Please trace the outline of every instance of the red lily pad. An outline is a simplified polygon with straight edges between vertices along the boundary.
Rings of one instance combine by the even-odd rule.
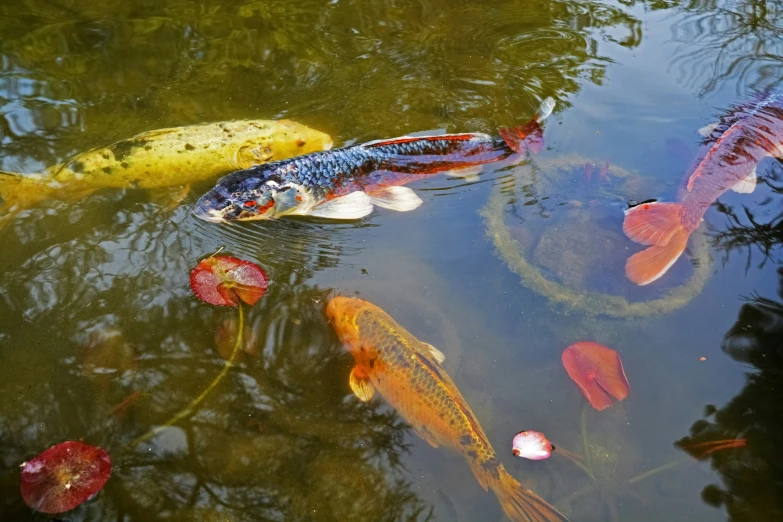
[[[607,409],[612,403],[612,397],[618,400],[623,400],[629,395],[630,388],[618,353],[614,350],[594,342],[578,342],[565,349],[562,354],[562,362],[569,376],[577,385],[580,391],[594,408],[598,410]]]
[[[99,447],[92,446],[79,441],[67,441],[54,446],[22,465],[20,490],[25,503],[35,510],[46,513],[59,513],[72,510],[99,492],[108,480],[111,470],[111,460],[107,451]]]
[[[268,277],[264,270],[254,263],[229,256],[214,256],[202,260],[192,271],[190,277],[190,284],[191,288],[198,298],[210,304],[218,306],[237,306],[240,300],[252,306],[265,294],[268,284]]]

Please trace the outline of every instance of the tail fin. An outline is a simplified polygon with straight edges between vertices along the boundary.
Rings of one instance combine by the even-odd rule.
[[[0,171],[0,227],[6,225],[14,215],[20,211],[33,206],[49,196],[53,190],[45,183],[46,177],[39,175],[26,175]]]
[[[505,513],[514,522],[568,522],[567,518],[548,503],[532,491],[525,488],[505,471],[502,465],[498,468],[499,474],[497,481],[491,482],[490,486],[498,498]]]
[[[658,279],[670,268],[683,252],[686,246],[689,233],[684,227],[680,218],[681,205],[674,203],[643,203],[627,211],[623,225],[623,229],[626,235],[635,242],[652,246],[641,252],[635,254],[629,258],[626,264],[626,275],[630,280],[639,285],[646,285]]]
[[[543,101],[541,106],[536,114],[527,124],[517,127],[499,129],[499,133],[508,146],[514,151],[518,153],[524,153],[528,151],[532,153],[539,153],[544,147],[543,132],[539,124],[551,114],[555,105],[553,98],[549,97]]]

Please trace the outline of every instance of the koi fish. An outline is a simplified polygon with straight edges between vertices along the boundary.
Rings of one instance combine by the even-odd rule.
[[[336,296],[327,304],[327,314],[340,339],[352,353],[355,363],[350,375],[349,384],[355,395],[362,401],[370,401],[376,389],[405,419],[422,439],[434,447],[442,446],[457,451],[465,458],[478,481],[486,492],[489,488],[495,493],[508,517],[515,522],[547,522],[567,520],[561,513],[533,492],[525,488],[505,470],[473,413],[456,386],[441,365],[444,355],[432,346],[417,339],[377,306],[359,299]]]
[[[520,127],[499,129],[500,136],[472,133],[406,137],[375,141],[270,163],[229,174],[199,200],[194,208],[194,214],[201,219],[214,222],[276,218],[288,215],[307,215],[330,219],[356,219],[369,215],[374,205],[398,211],[411,211],[423,202],[411,189],[401,185],[438,173],[445,173],[473,179],[483,164],[519,158],[528,151],[537,152],[543,147],[542,130],[539,125],[554,109],[554,99],[547,98],[536,116],[528,123]]]
[[[660,278],[683,253],[689,236],[699,225],[708,208],[723,194],[730,189],[740,193],[752,193],[756,185],[756,167],[763,158],[770,156],[783,159],[783,91],[775,91],[757,97],[748,105],[737,107],[719,122],[699,131],[707,137],[707,150],[684,184],[676,203],[643,203],[626,211],[623,227],[625,234],[635,242],[651,246],[631,256],[626,263],[626,276],[637,285],[646,285]]]
[[[250,120],[246,121],[231,121],[149,131],[105,147],[98,148],[76,155],[64,164],[48,168],[43,174],[31,175],[0,172],[0,221],[49,197],[69,198],[80,197],[101,188],[126,188],[161,189],[186,186],[195,182],[213,179],[237,169],[247,168],[257,164],[330,148],[333,142],[328,135],[289,120]]]

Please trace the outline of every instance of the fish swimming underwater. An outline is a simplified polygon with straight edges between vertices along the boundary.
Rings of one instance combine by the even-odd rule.
[[[195,182],[214,179],[234,170],[247,168],[258,164],[331,148],[332,140],[328,135],[289,120],[248,120],[244,121],[231,121],[149,131],[105,147],[98,148],[76,155],[64,164],[49,168],[42,174],[30,175],[0,172],[0,221],[47,198],[54,197],[62,199],[77,198],[102,188],[126,188],[159,189],[184,186]]]
[[[752,193],[756,185],[756,167],[763,158],[770,156],[783,159],[783,91],[772,91],[756,98],[746,105],[735,108],[717,124],[705,128],[707,149],[680,191],[677,203],[643,203],[626,211],[623,227],[625,234],[634,241],[650,247],[631,256],[626,263],[626,276],[637,285],[646,285],[658,279],[671,267],[684,251],[689,236],[699,225],[707,209],[726,191],[731,190],[741,193]]]
[[[327,314],[340,339],[354,356],[355,365],[350,375],[350,387],[361,401],[369,401],[376,390],[404,417],[422,439],[434,447],[443,446],[459,452],[465,459],[484,490],[492,489],[508,517],[515,522],[540,522],[567,521],[564,516],[533,492],[525,488],[508,473],[500,462],[471,409],[441,365],[444,355],[430,345],[418,340],[378,307],[361,299],[336,296],[327,304]]]
[[[375,141],[266,164],[229,174],[197,202],[193,212],[199,218],[214,222],[276,218],[287,215],[308,215],[331,219],[356,219],[369,215],[374,205],[399,211],[408,211],[417,208],[423,201],[410,189],[401,185],[438,173],[449,173],[456,176],[473,177],[483,164],[505,160],[520,160],[527,151],[537,152],[543,147],[542,130],[539,124],[553,111],[554,99],[547,98],[536,116],[524,126],[500,129],[500,136],[475,133],[406,137]]]

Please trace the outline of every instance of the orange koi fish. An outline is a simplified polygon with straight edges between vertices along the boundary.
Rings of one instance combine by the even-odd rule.
[[[626,273],[629,279],[639,285],[646,285],[660,278],[675,262],[685,249],[688,237],[699,225],[707,209],[726,191],[731,190],[741,193],[752,193],[756,185],[756,167],[763,158],[771,156],[783,159],[783,91],[774,91],[755,99],[748,105],[735,108],[716,125],[704,128],[709,148],[688,179],[679,196],[677,203],[644,203],[627,210],[623,226],[624,233],[634,241],[651,247],[630,257],[626,264]]]
[[[492,489],[508,517],[515,522],[562,522],[568,520],[552,506],[516,481],[503,467],[471,409],[441,365],[443,354],[430,345],[418,340],[378,307],[364,300],[339,296],[332,299],[327,306],[327,313],[340,339],[352,353],[356,363],[350,375],[350,387],[359,399],[366,402],[372,398],[376,389],[412,426],[418,435],[433,447],[444,446],[462,454],[484,490]]]

